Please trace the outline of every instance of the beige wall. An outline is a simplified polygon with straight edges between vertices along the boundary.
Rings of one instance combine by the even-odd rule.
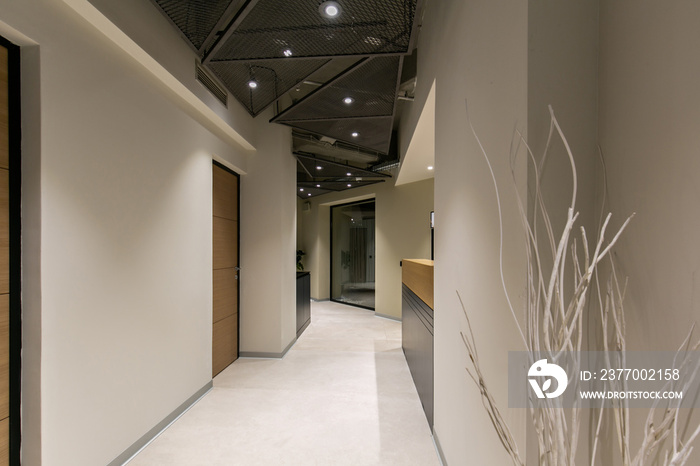
[[[600,143],[606,158],[608,170],[609,208],[614,213],[616,226],[631,212],[637,212],[616,251],[621,275],[630,277],[626,303],[628,347],[634,350],[675,350],[693,324],[700,319],[700,278],[697,271],[700,266],[700,211],[697,204],[700,199],[700,131],[700,91],[698,87],[700,35],[697,25],[700,21],[700,3],[690,0],[675,0],[667,2],[636,2],[629,0],[601,1],[600,46],[600,114],[599,125]],[[694,455],[688,464],[698,464],[700,456]],[[638,439],[641,431],[637,428],[632,434]],[[642,426],[635,418],[631,425]]]
[[[598,222],[600,186],[599,179],[601,166],[597,150],[598,90],[598,0],[583,0],[572,2],[563,2],[555,0],[537,0],[528,3],[528,122],[527,141],[539,161],[545,148],[551,122],[548,106],[551,105],[573,153],[577,172],[577,187],[576,210],[580,215],[575,230],[579,239],[578,226],[585,227],[591,242],[595,239]],[[571,199],[573,180],[568,156],[561,138],[554,136],[542,175],[542,193],[552,221],[556,238],[561,237]],[[581,435],[579,440],[577,464],[590,464],[589,435]],[[528,464],[537,464],[538,447],[533,427],[528,423]],[[532,195],[536,181],[532,164],[528,165],[529,207],[531,219],[534,204]],[[583,411],[581,432],[587,432],[590,415],[595,419],[597,412]],[[548,244],[543,223],[538,219],[539,240],[541,247]],[[546,248],[541,248],[541,260],[551,268],[552,258]],[[596,308],[591,306],[592,318],[586,320],[592,327],[596,321]],[[566,273],[574,274],[571,266]]]
[[[527,55],[527,9],[525,5],[508,1],[485,0],[460,3],[447,2],[429,12],[425,29],[432,27],[439,31],[438,49],[430,49],[420,56],[436,54],[436,104],[435,221],[436,225],[435,276],[435,431],[449,464],[505,464],[508,460],[483,408],[478,389],[465,374],[466,356],[459,332],[467,328],[455,291],[460,291],[477,336],[484,374],[499,405],[506,407],[507,351],[523,348],[500,284],[499,263],[499,224],[495,194],[488,168],[467,125],[464,98],[469,100],[471,118],[485,148],[490,154],[501,193],[504,223],[503,234],[505,280],[516,304],[521,300],[518,292],[524,285],[524,257],[519,252],[523,239],[518,223],[508,161],[502,154],[507,154],[513,127],[516,121],[523,130],[527,129],[526,59]],[[524,411],[504,410],[504,415],[512,428],[514,437],[524,453]],[[525,165],[517,168],[516,177],[522,187],[525,181]],[[419,63],[419,69],[431,68],[428,63]]]
[[[461,293],[471,317],[486,378],[524,454],[525,450],[525,411],[507,409],[507,351],[523,348],[500,285],[499,260],[499,223],[494,189],[486,163],[467,125],[464,100],[469,99],[471,117],[485,147],[491,156],[504,207],[504,271],[514,304],[519,305],[524,284],[524,256],[520,253],[523,240],[518,219],[507,156],[512,132],[516,121],[522,131],[527,131],[527,52],[528,30],[527,5],[523,2],[483,0],[472,0],[463,2],[433,2],[427,6],[419,40],[418,85],[411,113],[402,122],[400,147],[405,150],[432,84],[435,80],[435,397],[435,432],[448,464],[505,464],[509,461],[483,407],[478,390],[465,372],[466,354],[460,335],[466,324],[455,292]],[[515,174],[522,188],[526,183],[526,168],[518,166]]]
[[[295,339],[295,312],[293,308],[295,293],[293,268],[286,263],[280,268],[281,258],[294,254],[296,232],[289,226],[295,224],[294,203],[290,193],[294,192],[295,162],[290,151],[289,129],[267,123],[273,114],[261,115],[254,120],[231,95],[228,107],[223,107],[194,77],[194,63],[192,51],[167,20],[151,3],[138,0],[127,0],[118,4],[105,0],[89,0],[97,8],[154,58],[228,124],[248,140],[254,142],[257,150],[255,156],[229,162],[215,154],[215,158],[244,176],[241,180],[241,260],[241,333],[240,350],[243,354],[252,353],[279,354]],[[82,0],[69,0],[78,4]]]
[[[248,173],[241,178],[241,281],[240,350],[243,355],[261,353],[271,356],[279,355],[296,339],[296,284],[295,280],[296,260],[296,161],[291,152],[291,131],[288,127],[267,123],[273,114],[266,112],[254,120],[259,131],[267,136],[259,139],[256,154],[248,160]]]
[[[169,73],[211,111],[223,120],[223,125],[228,125],[255,147],[258,130],[247,110],[230,95],[230,105],[225,107],[200,83],[195,78],[195,60],[192,50],[178,32],[152,2],[137,0],[121,0],[117,2],[109,0],[62,0],[77,8],[84,14],[90,14],[92,5],[114,25],[115,25]],[[237,171],[245,171],[245,167],[237,165]],[[191,113],[194,118],[200,120],[197,114]],[[184,105],[183,110],[188,111],[188,107]],[[177,95],[171,97],[177,99]]]
[[[582,0],[574,2],[563,2],[555,0],[538,0],[529,2],[528,13],[529,43],[528,58],[528,123],[527,140],[536,157],[540,158],[545,148],[550,126],[550,116],[548,105],[552,107],[574,155],[578,178],[576,206],[579,216],[578,224],[584,226],[590,232],[595,231],[598,221],[596,200],[599,193],[597,177],[600,164],[597,146],[598,101],[597,97],[598,49],[598,0]],[[554,224],[559,226],[555,233],[560,235],[566,220],[567,211],[571,201],[572,176],[568,157],[561,139],[555,135],[550,146],[548,158],[543,170],[542,190]],[[533,167],[528,164],[528,185],[535,186]]]
[[[376,201],[376,290],[375,299],[376,313],[394,318],[401,319],[401,270],[399,263],[404,258],[430,258],[430,239],[429,214],[433,209],[433,179],[394,187],[393,180],[382,183],[338,193],[324,195],[309,200],[312,209],[299,213],[304,233],[303,248],[307,253],[305,264],[307,270],[311,270],[311,296],[315,299],[330,299],[330,205],[346,203],[358,198],[374,197]]]
[[[23,215],[25,219],[23,265],[23,465],[92,465],[109,463],[211,380],[211,166],[213,157],[237,171],[250,171],[241,179],[242,203],[242,329],[257,340],[241,340],[241,348],[277,353],[294,339],[294,251],[295,231],[294,194],[295,163],[289,152],[289,129],[249,118],[238,129],[252,140],[264,141],[254,155],[228,144],[203,127],[188,106],[161,81],[63,2],[36,0],[17,2],[0,0],[0,33],[29,48],[23,48]],[[175,70],[183,47],[174,46],[168,59]],[[264,295],[273,313],[249,303]],[[225,122],[239,115],[232,101],[232,115],[216,108]],[[261,190],[271,179],[279,189],[266,193]],[[187,59],[188,75],[194,60]],[[162,48],[169,44],[154,39]],[[182,78],[194,87],[198,83]]]

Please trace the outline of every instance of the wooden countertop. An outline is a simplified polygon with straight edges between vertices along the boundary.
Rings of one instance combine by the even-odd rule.
[[[432,309],[434,309],[433,280],[434,280],[434,261],[422,259],[404,259],[402,262],[402,282]]]

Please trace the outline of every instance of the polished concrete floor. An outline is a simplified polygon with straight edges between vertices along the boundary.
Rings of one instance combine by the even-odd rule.
[[[428,425],[401,349],[401,323],[376,317],[373,312],[332,302],[312,303],[312,323],[283,359],[239,359],[214,379],[214,388],[190,410],[130,462],[129,466],[309,465],[330,466],[353,465],[407,465],[426,466],[439,465]]]

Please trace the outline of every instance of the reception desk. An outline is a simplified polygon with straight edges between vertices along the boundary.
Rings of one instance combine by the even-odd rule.
[[[434,319],[433,278],[433,261],[418,259],[403,259],[402,264],[402,346],[409,368],[420,398],[427,419],[431,428],[433,424],[433,398],[434,394],[433,377],[434,370],[433,355],[433,323]]]

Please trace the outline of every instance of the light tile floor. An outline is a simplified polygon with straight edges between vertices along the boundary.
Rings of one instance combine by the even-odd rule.
[[[439,465],[428,425],[401,349],[401,323],[376,317],[373,312],[330,302],[312,303],[312,322],[284,359],[239,359],[214,379],[214,388],[197,404],[130,462],[129,466],[309,465],[338,466],[380,465],[423,466]]]

